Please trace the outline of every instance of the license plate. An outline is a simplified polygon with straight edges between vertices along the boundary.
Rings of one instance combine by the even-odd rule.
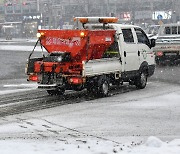
[[[175,55],[176,57],[177,53],[165,53],[165,55],[170,56]]]

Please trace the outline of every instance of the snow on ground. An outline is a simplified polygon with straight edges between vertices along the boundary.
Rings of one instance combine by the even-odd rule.
[[[31,51],[33,50],[35,42],[37,41],[37,38],[33,39],[16,39],[10,40],[0,39],[0,42],[4,42],[9,43],[11,44],[4,45],[0,45],[0,50],[16,51]],[[41,47],[38,45],[35,50],[38,51],[42,51]],[[34,43],[33,45],[23,45],[23,43],[27,43],[28,41],[29,43],[32,42]],[[13,43],[19,43],[17,42],[21,43],[21,47],[20,45],[16,45]],[[45,51],[44,47],[43,50]]]
[[[132,145],[118,145],[109,141],[84,140],[64,140],[66,141],[61,140],[43,139],[45,140],[34,139],[36,140],[16,139],[17,140],[12,139],[0,140],[0,153],[3,154],[57,154],[111,154],[115,153],[124,154],[179,154],[180,152],[180,139],[176,139],[168,143],[169,142],[163,142],[159,139],[155,137],[152,136],[147,139],[146,143],[138,145],[136,145],[132,143]]]
[[[4,38],[0,38],[0,42],[6,42],[10,43],[21,42],[36,42],[37,40],[37,38],[32,38],[30,39],[26,38],[28,39],[24,38],[14,38],[11,40],[7,40]]]
[[[37,88],[37,84],[35,83],[31,83],[25,84],[27,83],[23,83],[19,84],[0,84],[0,87],[2,87],[0,90],[0,95],[8,94],[13,93],[24,91],[26,91],[30,90],[35,89]]]
[[[37,89],[37,83],[31,84],[32,83],[28,84],[22,83],[20,84],[9,84],[3,85],[3,87],[8,88],[8,87],[12,88],[13,87],[20,88],[21,86],[21,88],[25,87],[34,88],[36,87]]]
[[[35,46],[26,46],[12,45],[2,45],[4,46],[0,46],[0,50],[16,51],[32,51],[34,47]],[[34,49],[37,51],[42,51],[40,46],[38,46]],[[44,47],[43,50],[45,51]]]
[[[40,118],[34,118],[30,117],[30,119],[26,120],[23,119],[24,116],[19,115],[19,122],[15,121],[9,123],[7,118],[1,119],[8,122],[0,126],[0,154],[62,154],[113,154],[117,153],[122,154],[180,154],[180,139],[175,139],[171,141],[162,141],[158,138],[154,136],[147,137],[146,141],[142,143],[142,142],[120,143],[109,140],[92,136],[87,136],[87,134],[82,134],[79,132],[74,132],[74,134],[69,130],[65,127],[60,126]],[[173,92],[169,94],[155,97],[159,102],[155,102],[158,104],[164,101],[168,102],[170,100],[173,102],[177,102],[180,98],[180,93]],[[57,107],[54,111],[55,113],[49,115],[51,119],[59,119],[53,116],[62,116],[57,114],[59,112]],[[13,120],[13,117],[9,117],[9,119]],[[53,111],[49,111],[50,113]]]
[[[34,88],[30,89],[32,88],[26,88],[28,89],[22,88],[24,89],[20,89],[6,90],[0,91],[0,95],[8,94],[13,93],[25,91],[32,90]]]
[[[147,138],[146,142],[142,143],[138,143],[132,142],[131,144],[123,143],[119,144],[114,142],[102,140],[100,139],[96,139],[89,137],[70,138],[64,138],[58,135],[55,137],[49,133],[55,134],[57,133],[49,128],[45,129],[50,131],[43,134],[44,130],[36,127],[34,128],[28,128],[28,131],[21,131],[27,127],[18,123],[14,122],[15,123],[0,126],[0,154],[60,154],[111,154],[115,153],[126,154],[180,154],[180,139],[175,139],[169,142],[162,142],[159,138],[152,136]],[[35,88],[35,85],[28,85],[24,84],[16,85],[11,84],[7,85],[4,85],[4,88],[9,88],[12,90],[0,91],[0,94],[2,94],[28,90]],[[3,45],[5,46],[0,46],[0,50],[32,51],[33,46],[25,46]],[[180,98],[179,94],[170,94],[157,99],[162,101],[178,101]],[[40,124],[43,126],[48,126],[40,121],[33,121],[33,119],[29,122],[33,122],[37,125]],[[12,89],[13,87],[15,88],[19,87],[21,89]],[[41,51],[40,50],[39,46],[37,50]],[[39,135],[36,134],[38,131]],[[32,133],[34,135],[31,137]]]

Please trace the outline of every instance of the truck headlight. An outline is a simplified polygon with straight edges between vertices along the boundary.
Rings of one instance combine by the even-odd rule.
[[[61,62],[62,61],[62,57],[60,55],[57,59],[58,62]]]

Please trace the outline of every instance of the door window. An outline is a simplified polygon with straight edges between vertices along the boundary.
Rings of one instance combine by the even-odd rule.
[[[165,27],[165,34],[171,34],[171,30],[170,27]]]
[[[150,43],[148,38],[146,34],[145,35],[144,31],[140,30],[142,29],[137,28],[135,29],[138,41],[138,43],[141,43],[145,44],[150,47]]]
[[[178,34],[180,34],[180,26],[178,26]]]
[[[131,29],[122,29],[123,36],[124,38],[124,42],[133,42],[134,44],[134,40],[133,35]]]
[[[177,26],[173,26],[172,29],[172,34],[177,34]]]

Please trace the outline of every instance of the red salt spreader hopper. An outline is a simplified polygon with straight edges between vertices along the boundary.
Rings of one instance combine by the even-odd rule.
[[[113,30],[62,30],[39,30],[37,31],[41,34],[40,41],[42,45],[49,53],[58,52],[69,52],[71,56],[72,61],[80,62],[81,61],[87,61],[93,59],[97,59],[101,58],[105,50],[111,45],[114,40],[115,31]]]

